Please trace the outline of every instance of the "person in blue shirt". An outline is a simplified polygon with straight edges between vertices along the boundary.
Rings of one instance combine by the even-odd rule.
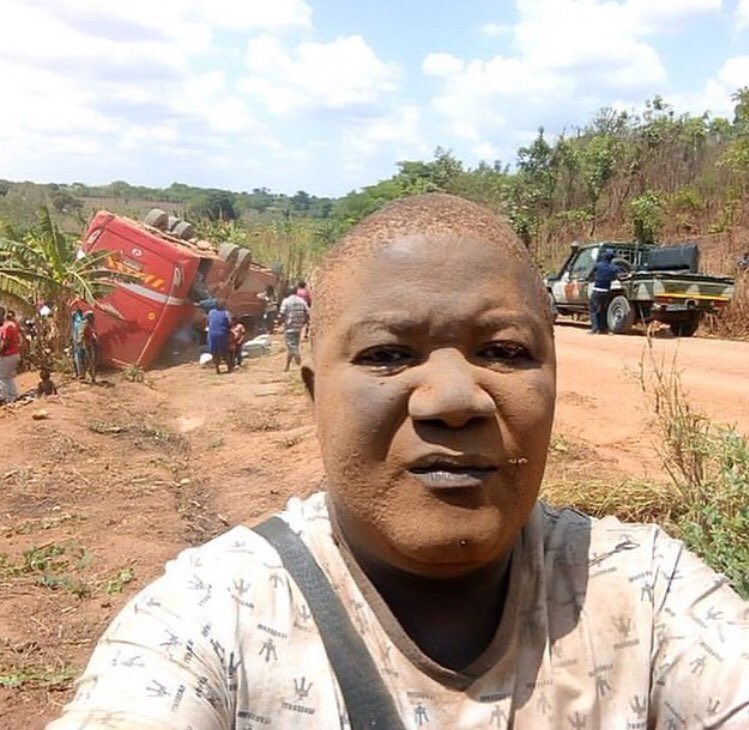
[[[229,357],[229,335],[231,324],[231,315],[225,308],[224,301],[218,300],[215,307],[208,314],[208,338],[209,346],[217,374],[220,372],[220,364],[222,360],[227,363],[227,368],[230,373],[233,369],[233,364]]]
[[[606,315],[606,307],[609,297],[612,282],[621,276],[623,272],[613,261],[614,252],[610,250],[603,250],[599,259],[594,266],[591,273],[594,282],[590,300],[590,334],[606,334],[607,330]]]
[[[85,370],[84,364],[85,352],[83,348],[79,346],[80,338],[80,332],[84,323],[84,315],[81,307],[76,307],[72,313],[71,322],[71,333],[72,349],[75,373],[77,378],[83,377]]]

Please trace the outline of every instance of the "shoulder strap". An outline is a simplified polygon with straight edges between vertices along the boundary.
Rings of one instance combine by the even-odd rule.
[[[304,595],[317,626],[342,693],[352,730],[403,730],[404,726],[393,701],[361,637],[354,627],[340,599],[334,591],[324,573],[299,536],[280,517],[273,517],[252,528],[276,549],[286,569]]]

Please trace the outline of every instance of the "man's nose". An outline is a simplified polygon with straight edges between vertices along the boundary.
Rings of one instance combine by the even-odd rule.
[[[473,420],[493,418],[497,409],[494,399],[478,382],[476,376],[478,369],[470,363],[460,351],[453,349],[446,349],[431,353],[427,361],[418,368],[420,380],[412,392],[409,401],[409,416],[417,421],[439,421],[452,428],[463,427]]]

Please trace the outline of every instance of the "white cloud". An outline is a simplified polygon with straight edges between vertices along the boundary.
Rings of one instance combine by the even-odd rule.
[[[111,177],[121,177],[116,167],[156,155],[212,162],[221,148],[231,148],[233,137],[252,138],[255,147],[271,146],[275,141],[223,70],[227,55],[218,42],[218,33],[271,29],[277,32],[309,27],[312,9],[304,0],[275,0],[273,4],[246,3],[236,6],[229,1],[165,0],[156,4],[140,0],[95,7],[85,0],[0,0],[0,74],[3,90],[3,112],[0,116],[0,165],[7,176],[24,176],[43,165],[40,158],[69,160],[68,166],[77,176],[76,155],[95,155],[107,149],[102,164],[113,170]],[[146,175],[153,180],[151,166]]]
[[[390,164],[398,160],[424,158],[430,156],[435,146],[427,142],[421,127],[422,119],[420,109],[414,105],[406,105],[392,110],[380,117],[352,124],[345,129],[341,137],[339,149],[341,163],[340,167],[346,177],[359,177],[372,161],[390,160]],[[392,167],[388,166],[383,175],[392,174]],[[383,150],[387,151],[383,159]]]
[[[184,28],[184,24],[193,24],[209,30],[216,29],[238,32],[287,29],[292,28],[309,28],[311,24],[312,8],[306,0],[274,0],[270,2],[259,2],[252,0],[238,3],[233,0],[162,0],[129,0],[125,3],[94,4],[89,0],[28,0],[24,5],[55,16],[74,26],[94,27],[113,29],[118,21],[151,33],[168,33],[171,28]],[[14,0],[4,0],[4,4],[11,7],[21,4]]]
[[[738,30],[743,30],[749,27],[749,0],[739,0],[736,10],[736,22]]]
[[[466,121],[456,120],[451,124],[451,128],[454,135],[460,138],[476,142],[480,141],[478,132],[474,126]]]
[[[512,34],[512,26],[505,24],[501,24],[493,22],[483,24],[479,29],[479,32],[490,37],[499,37]]]
[[[664,78],[665,72],[654,50],[641,40],[648,32],[641,19],[630,5],[588,0],[519,0],[521,18],[515,29],[515,40],[521,51],[521,57],[526,64],[536,68],[556,71],[598,68],[603,75],[614,72],[628,76],[631,68],[646,72],[643,83]],[[619,83],[619,78],[611,78],[612,85]]]
[[[473,154],[478,160],[492,162],[499,159],[501,155],[500,149],[492,143],[484,142],[471,147],[471,150]]]
[[[697,114],[701,114],[708,110],[713,116],[720,116],[732,118],[735,102],[731,97],[740,88],[747,85],[749,78],[749,54],[726,59],[715,75],[706,82],[702,90],[693,94],[677,95],[666,101],[671,101],[675,108]]]
[[[464,64],[462,60],[448,53],[429,53],[422,62],[422,69],[426,74],[438,77],[446,77],[460,72],[464,69]]]
[[[276,37],[264,35],[251,40],[248,44],[245,61],[250,74],[242,81],[240,87],[246,94],[259,100],[273,113],[284,114],[302,109],[317,108],[339,109],[377,103],[382,97],[396,90],[399,86],[400,72],[396,64],[380,60],[363,38],[358,35],[342,37],[328,43],[303,42],[290,51]]]
[[[422,72],[441,80],[441,88],[432,100],[433,107],[441,113],[450,132],[457,137],[473,142],[472,153],[478,158],[497,153],[520,141],[520,135],[510,130],[535,127],[542,119],[554,129],[582,122],[586,116],[616,97],[630,107],[663,86],[667,79],[666,69],[653,43],[655,37],[672,31],[700,14],[718,13],[722,0],[516,0],[517,20],[510,29],[512,50],[489,58],[463,58],[443,53],[427,54],[422,63]],[[487,24],[480,29],[492,36],[506,33],[504,26]]]

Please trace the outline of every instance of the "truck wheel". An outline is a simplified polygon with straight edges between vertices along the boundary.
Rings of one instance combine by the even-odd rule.
[[[556,322],[558,315],[558,310],[552,293],[548,291],[548,299],[550,311],[551,312],[552,322]]]
[[[627,332],[631,327],[634,321],[634,312],[631,305],[625,296],[619,295],[612,298],[609,302],[606,315],[607,319],[607,325],[610,332],[617,334],[622,334]]]
[[[247,277],[251,267],[252,261],[252,252],[248,249],[240,249],[237,260],[237,266],[234,275],[234,286],[235,290],[240,289]]]
[[[148,212],[144,219],[145,224],[163,231],[167,229],[169,215],[164,210],[155,208]]]
[[[694,335],[700,324],[700,316],[693,316],[688,321],[671,323],[669,326],[673,334],[678,337],[690,337]]]
[[[195,234],[193,226],[187,221],[181,221],[176,224],[172,230],[173,235],[184,240],[188,240],[194,237]]]
[[[224,242],[219,245],[218,249],[218,253],[221,258],[226,261],[229,257],[232,252],[239,250],[239,247],[235,244],[228,242]]]

